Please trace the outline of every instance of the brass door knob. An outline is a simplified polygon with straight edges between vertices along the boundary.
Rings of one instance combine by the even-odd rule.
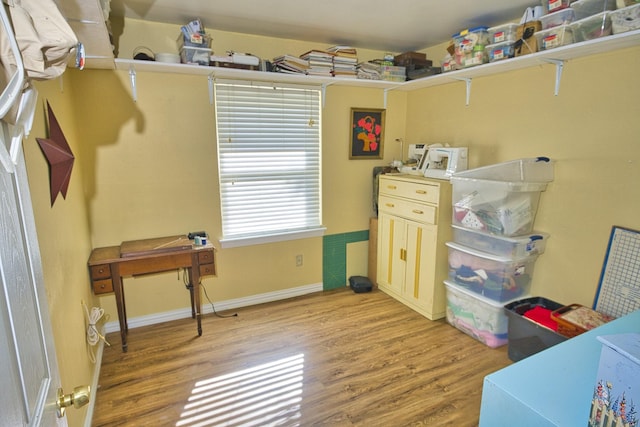
[[[85,405],[89,402],[90,398],[90,386],[79,386],[74,388],[73,393],[67,394],[65,395],[62,388],[59,388],[57,394],[57,399],[56,403],[58,410],[58,417],[64,417],[66,408],[73,405],[75,408],[79,408]]]

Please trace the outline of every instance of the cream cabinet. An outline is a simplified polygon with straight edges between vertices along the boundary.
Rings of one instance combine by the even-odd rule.
[[[378,216],[377,284],[380,290],[388,294],[431,320],[442,318],[445,314],[446,300],[444,281],[448,273],[447,250],[445,244],[451,237],[451,184],[447,181],[431,179],[408,175],[379,175]]]

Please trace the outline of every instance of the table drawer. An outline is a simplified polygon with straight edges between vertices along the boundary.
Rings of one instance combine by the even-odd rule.
[[[95,280],[98,279],[105,279],[111,277],[111,273],[109,264],[102,264],[100,265],[90,266],[90,271],[91,279]]]
[[[92,284],[93,285],[93,289],[95,294],[101,294],[113,292],[113,284],[111,279],[107,279],[103,280],[94,280]]]
[[[420,202],[434,203],[437,204],[439,199],[439,191],[440,189],[438,184],[424,183],[403,181],[392,179],[386,179],[381,175],[380,180],[379,193],[382,195],[388,195],[406,198]]]
[[[199,266],[200,276],[216,276],[215,265],[214,263],[209,263],[211,264],[202,264]]]
[[[416,221],[423,223],[436,224],[436,207],[432,205],[420,204],[414,202],[392,197],[383,196],[379,196],[379,210],[393,215]]]
[[[214,252],[211,250],[206,250],[198,253],[198,259],[200,264],[204,264],[213,263],[214,261]]]

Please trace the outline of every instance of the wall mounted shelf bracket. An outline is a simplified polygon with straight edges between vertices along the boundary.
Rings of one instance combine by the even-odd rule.
[[[464,81],[466,84],[466,98],[465,105],[469,107],[470,102],[471,86],[472,79],[470,78],[454,78],[457,80]]]
[[[132,65],[129,69],[129,73],[130,81],[132,92],[132,98],[134,102],[137,102],[137,94],[136,77],[136,73],[135,69]]]
[[[215,77],[213,73],[212,73],[208,75],[208,87],[209,99],[210,105],[214,105],[214,81]]]
[[[554,95],[558,97],[560,86],[560,80],[561,82],[562,73],[565,61],[553,59],[545,58],[544,61],[555,65],[556,67],[556,71],[555,86]]]

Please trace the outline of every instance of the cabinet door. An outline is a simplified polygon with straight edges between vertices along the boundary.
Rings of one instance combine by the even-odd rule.
[[[400,294],[403,286],[405,273],[405,263],[404,259],[406,236],[406,221],[400,218],[381,212],[378,219],[379,228],[378,237],[378,262],[377,279],[380,286]]]
[[[435,265],[437,242],[437,226],[423,224],[407,221],[406,226],[406,266],[405,283],[402,292],[405,299],[431,313],[434,308]]]

